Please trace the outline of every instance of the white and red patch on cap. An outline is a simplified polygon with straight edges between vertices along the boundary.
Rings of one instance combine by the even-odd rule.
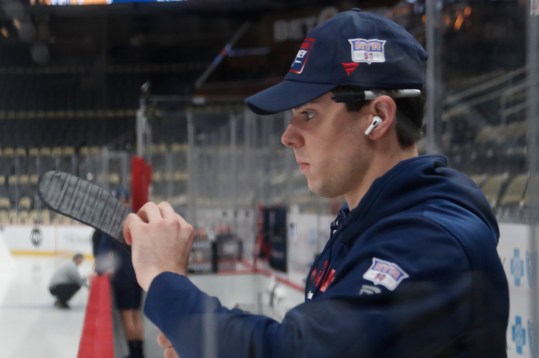
[[[310,54],[315,42],[315,38],[306,38],[302,44],[292,64],[289,72],[292,72],[300,75],[303,71]]]
[[[362,62],[370,64],[373,63],[381,63],[385,62],[385,53],[384,48],[386,40],[355,38],[357,39],[350,39],[348,40],[351,46],[351,57],[353,62],[362,63]]]

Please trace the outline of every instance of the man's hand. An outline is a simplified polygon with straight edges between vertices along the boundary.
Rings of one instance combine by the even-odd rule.
[[[179,358],[179,356],[173,347],[171,343],[162,332],[157,337],[157,342],[163,349],[164,347],[163,357],[166,358]]]
[[[194,237],[194,231],[192,226],[176,213],[170,204],[166,202],[158,204],[148,202],[135,214],[129,214],[123,224],[123,234],[127,244],[132,245],[132,259],[138,282],[143,289],[147,291],[153,279],[162,272],[173,272],[183,275],[187,275],[187,267],[192,244]]]

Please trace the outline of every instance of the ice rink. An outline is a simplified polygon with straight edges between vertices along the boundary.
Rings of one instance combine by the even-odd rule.
[[[54,271],[58,266],[70,259],[70,257],[54,256],[20,256],[10,257],[4,253],[0,257],[0,333],[2,340],[0,347],[0,358],[32,358],[39,357],[72,358],[77,356],[80,339],[83,328],[85,313],[89,292],[87,288],[81,288],[69,303],[71,308],[67,310],[61,310],[54,307],[54,300],[48,290],[48,282]],[[162,357],[162,352],[155,342],[157,332],[150,322],[146,322],[145,329],[145,349],[147,357]],[[115,357],[123,357],[127,355],[127,350],[122,339],[122,331],[119,327],[117,313],[114,312],[113,319],[115,342]],[[81,266],[81,272],[86,273],[91,272],[93,261],[85,260]]]
[[[54,300],[48,290],[48,282],[55,268],[71,258],[63,257],[46,257],[34,256],[9,258],[3,255],[0,267],[0,334],[3,338],[0,347],[0,356],[8,358],[53,357],[59,358],[76,357],[81,333],[88,294],[88,289],[82,288],[73,298],[70,302],[71,310],[60,310],[54,307]],[[88,262],[83,262],[82,270],[88,271],[92,268]]]

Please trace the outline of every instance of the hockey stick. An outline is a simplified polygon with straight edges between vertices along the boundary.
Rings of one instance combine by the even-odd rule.
[[[39,178],[37,190],[39,198],[43,201],[50,210],[71,218],[101,231],[107,234],[127,246],[123,237],[122,228],[123,223],[127,215],[132,211],[115,198],[110,193],[98,186],[68,173],[57,171],[48,171]]]

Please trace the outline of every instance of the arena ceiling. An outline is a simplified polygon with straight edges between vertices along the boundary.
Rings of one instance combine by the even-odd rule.
[[[285,73],[291,61],[290,57],[312,25],[323,16],[325,9],[345,10],[356,7],[369,8],[390,7],[400,2],[393,0],[378,1],[324,0],[191,0],[171,2],[133,2],[120,0],[109,5],[71,5],[53,6],[46,3],[74,0],[0,0],[0,71],[7,74],[36,73],[79,74],[80,86],[99,91],[105,77],[112,73],[139,73],[158,82],[165,83],[163,92],[182,93],[181,86],[192,87],[199,81],[206,71],[209,77],[203,80],[204,90],[212,92],[211,84],[235,82],[237,87],[256,79],[257,85],[266,86],[259,79],[271,81]],[[281,39],[274,40],[275,23],[282,23],[285,31]],[[226,54],[226,60],[218,59],[227,44],[235,49],[235,57],[230,52]],[[255,89],[245,88],[240,90],[241,97]],[[221,61],[212,71],[208,68],[217,60]],[[167,87],[166,82],[174,82],[173,88]],[[82,1],[107,1],[101,0],[75,0]],[[66,81],[63,77],[54,81]]]

